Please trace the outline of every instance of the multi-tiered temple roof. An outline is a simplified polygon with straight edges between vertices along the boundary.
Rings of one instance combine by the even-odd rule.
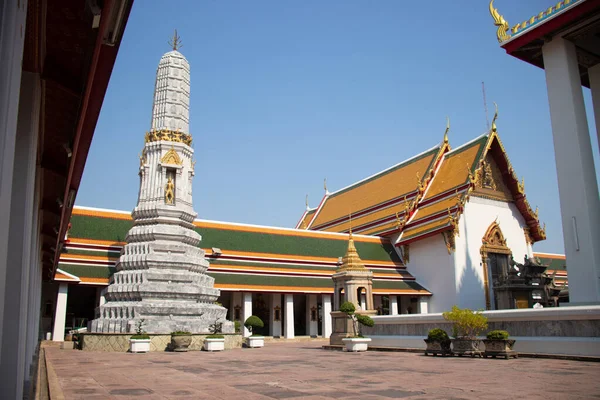
[[[441,144],[399,164],[333,193],[326,194],[318,207],[305,211],[297,225],[298,228],[336,232],[348,232],[350,225],[348,210],[352,210],[352,230],[357,233],[390,237],[396,234],[398,246],[449,230],[453,230],[469,196],[485,197],[514,203],[527,224],[529,239],[532,243],[545,239],[545,232],[539,221],[537,212],[532,209],[525,195],[523,181],[519,181],[498,135],[494,120],[492,130],[455,149],[451,148],[446,136]]]
[[[200,245],[210,263],[208,275],[215,279],[215,288],[225,290],[312,293],[332,293],[331,276],[339,266],[339,258],[346,253],[348,245],[348,234],[340,234],[202,220],[194,220],[195,230],[204,237]],[[66,245],[60,261],[56,280],[73,281],[82,284],[108,284],[109,278],[113,273],[127,234],[134,223],[129,212],[75,207]],[[430,295],[428,291],[418,284],[400,260],[388,239],[373,236],[353,235],[353,240],[364,265],[374,273],[373,285],[375,294],[403,294]]]

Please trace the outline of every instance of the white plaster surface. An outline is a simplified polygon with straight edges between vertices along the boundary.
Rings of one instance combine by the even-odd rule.
[[[284,307],[285,305],[284,337],[287,339],[292,339],[295,337],[294,318],[294,305],[293,294],[285,294],[285,302]]]
[[[407,265],[407,269],[423,287],[433,293],[429,305],[429,312],[441,312],[450,309],[452,305],[457,304],[458,298],[456,291],[456,286],[451,283],[455,282],[454,263],[453,257],[449,255],[441,234],[420,240],[410,244],[410,261]],[[413,313],[417,313],[416,304],[413,306]],[[402,313],[407,312],[403,306]]]
[[[600,202],[586,114],[575,45],[560,37],[555,37],[542,47],[555,152],[564,242],[569,275],[569,287],[570,303],[600,303],[600,223]]]
[[[332,304],[331,295],[327,294],[322,294],[322,309],[323,313],[322,320],[322,334],[324,338],[330,338],[332,331],[332,317],[331,319]]]
[[[243,325],[248,318],[252,315],[252,293],[248,292],[244,292],[246,293],[243,293],[243,303],[242,314],[243,312],[242,325]],[[251,333],[244,325],[243,330],[243,337],[247,337],[251,335]]]
[[[58,290],[57,297],[55,314],[55,318],[53,330],[52,340],[61,342],[64,341],[64,335],[66,319],[66,313],[68,290],[68,283],[61,283]]]
[[[516,262],[523,263],[525,255],[532,257],[531,248],[526,242],[523,229],[526,225],[521,214],[514,204],[500,201],[471,196],[460,219],[459,224],[460,235],[455,238],[456,250],[453,254],[454,262],[456,269],[455,283],[458,300],[457,305],[462,308],[479,309],[485,309],[484,273],[480,251],[482,244],[482,240],[488,229],[494,222],[498,223],[506,241],[507,246],[511,249]],[[453,305],[451,303],[447,309]]]
[[[600,306],[576,306],[572,307],[564,307],[537,309],[525,309],[485,311],[484,315],[488,318],[488,323],[520,323],[521,328],[532,322],[531,332],[535,332],[534,323],[550,324],[548,329],[557,329],[553,336],[539,336],[534,334],[530,336],[519,335],[510,337],[516,339],[515,350],[521,352],[547,354],[560,354],[580,356],[600,356],[600,338],[593,333],[598,329],[593,327],[600,319]],[[387,330],[386,326],[405,326],[409,330],[419,330],[419,325],[427,328],[443,326],[447,323],[440,312],[434,314],[425,314],[390,316],[374,316],[375,327],[370,329]],[[425,330],[422,335],[408,335],[367,333],[372,339],[372,346],[425,349],[425,344],[423,340],[426,335]],[[585,331],[590,332],[587,336],[562,336],[556,323],[560,321],[565,321],[567,325],[580,324],[581,329],[569,328],[576,334]]]
[[[397,315],[398,313],[398,296],[394,295],[390,295],[389,298],[389,315]]]

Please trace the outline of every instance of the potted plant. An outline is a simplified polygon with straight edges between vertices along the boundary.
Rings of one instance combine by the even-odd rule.
[[[224,341],[226,340],[222,334],[222,328],[223,322],[216,321],[208,327],[212,335],[208,335],[205,339],[203,347],[205,351],[223,351],[225,348]]]
[[[428,355],[430,353],[436,356],[439,354],[444,356],[452,354],[451,347],[451,341],[446,331],[439,328],[435,328],[429,331],[427,339],[424,340],[427,346],[425,351],[425,355]]]
[[[187,352],[192,340],[192,336],[191,332],[183,331],[175,331],[171,333],[171,350],[178,352]]]
[[[481,340],[476,337],[487,328],[487,318],[480,311],[474,312],[469,309],[461,309],[454,305],[451,311],[442,313],[445,319],[453,323],[453,332],[452,347],[453,353],[460,356],[465,355],[470,355],[473,357],[477,355],[481,357],[483,353]]]
[[[242,326],[240,321],[236,320],[235,322],[234,320],[234,327],[235,333],[241,333],[241,326]]]
[[[247,343],[248,347],[252,348],[259,347],[264,347],[264,336],[257,334],[253,333],[255,328],[260,328],[264,327],[264,323],[258,316],[252,315],[245,320],[244,326],[250,331],[251,335],[247,339]]]
[[[366,315],[357,314],[355,313],[356,309],[353,303],[346,301],[340,307],[339,311],[344,312],[352,322],[353,336],[342,339],[346,346],[347,351],[355,352],[366,351],[368,348],[368,343],[372,340],[370,338],[363,337],[360,331],[360,327],[361,325],[372,327],[374,323],[373,319]]]
[[[518,358],[518,353],[512,349],[516,340],[512,339],[509,339],[509,333],[504,330],[493,330],[487,333],[487,339],[483,340],[485,347],[484,357],[490,356],[494,358],[498,357],[503,357],[508,360],[511,357]]]
[[[129,349],[131,353],[141,353],[150,351],[150,336],[143,330],[143,326],[145,321],[144,319],[140,319],[136,325],[136,333],[130,337],[129,344],[130,342],[130,349]]]

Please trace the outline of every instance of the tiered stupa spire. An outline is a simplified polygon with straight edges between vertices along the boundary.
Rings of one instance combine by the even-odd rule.
[[[192,181],[194,174],[194,165],[189,126],[190,69],[188,61],[178,50],[181,42],[176,32],[172,44],[173,50],[163,55],[157,69],[151,129],[145,136],[145,143],[140,160],[140,187],[137,205],[132,213],[133,225],[125,238],[126,242],[116,267],[117,271],[112,277],[106,295],[107,302],[99,308],[99,317],[92,322],[92,331],[112,333],[132,332],[138,320],[145,319],[144,329],[150,333],[167,333],[180,330],[207,334],[209,325],[218,320],[223,323],[224,332],[233,332],[233,323],[224,320],[227,309],[215,303],[220,293],[214,286],[214,279],[206,274],[209,265],[204,252],[199,246],[202,237],[196,232],[193,222],[197,215],[194,211],[192,199]]]

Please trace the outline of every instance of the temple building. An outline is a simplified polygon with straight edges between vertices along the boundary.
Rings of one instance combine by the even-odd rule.
[[[454,149],[449,143],[450,121],[437,145],[405,161],[332,193],[327,190],[317,208],[307,207],[294,229],[197,219],[192,206],[192,176],[206,171],[195,171],[189,121],[190,68],[186,59],[177,49],[175,35],[174,48],[160,59],[156,80],[152,123],[139,162],[140,187],[138,203],[133,212],[75,206],[53,282],[44,286],[42,332],[53,332],[54,340],[64,340],[64,333],[84,328],[96,332],[131,332],[137,318],[149,319],[149,333],[175,331],[178,324],[194,332],[207,327],[202,315],[242,322],[250,315],[257,315],[266,323],[260,334],[289,338],[299,335],[329,337],[333,331],[331,313],[337,305],[332,277],[338,277],[351,248],[370,282],[350,295],[362,310],[385,315],[442,312],[456,305],[473,309],[531,308],[536,304],[555,305],[566,295],[566,269],[560,255],[540,254],[540,259],[533,251],[533,244],[546,238],[545,229],[526,198],[524,180],[517,177],[500,139],[497,126],[498,107],[489,131]]]
[[[440,144],[408,160],[335,192],[327,192],[317,208],[307,208],[295,229],[195,219],[194,230],[202,236],[200,246],[210,264],[207,272],[220,292],[218,302],[228,310],[227,320],[242,321],[254,313],[266,322],[261,334],[289,338],[300,335],[328,337],[332,331],[330,313],[333,309],[334,291],[332,276],[339,268],[348,247],[349,231],[352,226],[354,243],[364,266],[372,272],[373,308],[380,314],[407,314],[445,311],[455,304],[476,309],[531,307],[544,297],[533,290],[511,292],[500,306],[495,285],[500,276],[509,275],[514,261],[521,264],[526,258],[538,260],[557,285],[566,288],[564,256],[533,253],[532,244],[545,238],[544,228],[526,199],[523,181],[518,180],[498,135],[495,118],[490,131],[459,147],[451,148],[447,129]],[[131,212],[75,206],[53,286],[45,298],[48,312],[45,329],[57,332],[84,327],[97,316],[95,308],[105,303],[107,287],[112,281],[129,232],[134,224]],[[56,325],[57,318],[52,319],[55,292],[68,293],[67,302],[55,313],[65,315],[66,325]],[[344,212],[350,208],[355,210],[351,217]]]

